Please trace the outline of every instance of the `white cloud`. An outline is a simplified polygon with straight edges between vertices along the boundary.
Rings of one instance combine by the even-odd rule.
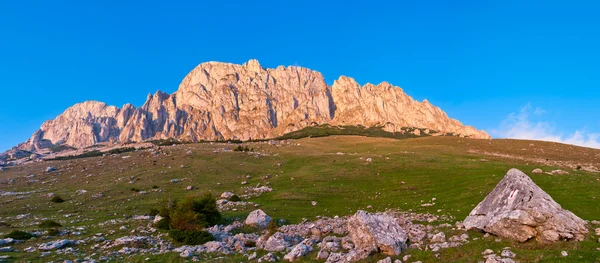
[[[496,137],[519,139],[537,140],[557,142],[582,146],[600,149],[600,133],[592,133],[588,132],[584,129],[578,130],[566,135],[557,131],[556,124],[542,120],[537,120],[547,112],[537,106],[534,110],[529,104],[520,109],[519,113],[510,113],[497,130],[493,130],[492,134]]]

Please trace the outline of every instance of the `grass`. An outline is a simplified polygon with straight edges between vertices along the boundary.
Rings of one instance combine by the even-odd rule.
[[[352,135],[383,138],[403,139],[414,138],[424,136],[429,136],[429,133],[425,133],[425,129],[404,127],[401,132],[389,132],[384,130],[383,127],[348,126],[332,126],[325,124],[321,125],[315,126],[309,126],[299,130],[284,135],[276,138],[276,139],[280,140],[293,139],[312,138],[325,137],[335,135]],[[412,131],[415,130],[419,130],[421,135],[415,135]],[[447,134],[444,136],[452,136],[452,134]],[[437,131],[430,131],[430,133],[434,133]]]
[[[71,227],[88,226],[79,239],[112,229],[118,232],[109,238],[114,239],[127,234],[117,231],[120,225],[99,227],[98,223],[113,219],[123,219],[125,215],[143,215],[166,199],[179,200],[190,193],[184,189],[188,185],[196,186],[200,192],[210,192],[217,196],[226,190],[242,195],[245,180],[249,185],[268,184],[275,191],[247,200],[259,204],[265,212],[276,220],[283,219],[289,223],[298,223],[304,218],[312,220],[317,216],[352,215],[356,210],[379,211],[393,209],[450,216],[450,223],[461,220],[492,190],[510,168],[518,168],[530,175],[535,182],[565,208],[586,220],[600,220],[599,192],[600,174],[558,165],[554,162],[576,162],[583,167],[600,166],[600,151],[585,148],[548,143],[512,140],[477,140],[453,137],[426,137],[402,140],[353,136],[329,136],[286,141],[276,145],[261,143],[244,143],[243,147],[253,148],[255,152],[221,151],[234,146],[217,143],[182,144],[162,147],[158,156],[146,151],[131,152],[131,158],[123,159],[118,155],[36,163],[7,170],[0,174],[0,181],[15,177],[14,185],[0,184],[1,191],[40,191],[25,197],[11,196],[0,197],[3,210],[2,219],[28,213],[40,218],[47,218]],[[468,235],[480,238],[458,248],[440,250],[438,259],[429,251],[410,250],[404,253],[413,255],[409,261],[436,262],[476,262],[482,260],[481,252],[488,247],[499,253],[503,247],[510,246],[520,262],[599,262],[600,256],[598,238],[591,234],[585,241],[542,245],[532,242],[522,244],[505,241],[495,242],[494,237],[485,239],[480,233],[472,231]],[[126,257],[121,261],[136,262],[183,262],[176,252],[162,255],[139,255]],[[33,216],[22,220],[9,220],[12,229],[32,231],[37,227]],[[207,254],[202,260],[213,262],[237,262],[246,260],[240,256],[223,257]],[[529,174],[535,168],[568,170],[570,175]],[[18,252],[10,254],[21,261],[40,261],[39,254]],[[222,213],[227,220],[243,219],[251,210],[239,210]],[[66,198],[64,204],[54,204],[40,194],[51,192]],[[21,251],[40,242],[31,240],[12,246]],[[40,184],[27,184],[26,175],[37,172]],[[53,174],[38,173],[50,163],[59,169]],[[133,187],[140,189],[153,189],[143,196],[129,190]],[[44,261],[67,259],[54,253],[45,257]],[[93,253],[89,245],[76,247],[87,254]],[[437,199],[433,207],[420,207],[422,203],[429,202],[433,198]],[[569,251],[569,257],[560,257],[561,250]],[[314,262],[315,254],[305,258],[306,262]],[[87,194],[75,194],[78,189],[88,190]],[[100,198],[91,197],[100,191],[105,195]],[[183,183],[170,183],[170,179],[180,179]],[[129,183],[133,175],[136,179],[133,186]],[[133,223],[128,223],[130,230],[137,226]],[[370,263],[382,258],[372,257]],[[311,201],[318,201],[316,206],[311,205]],[[496,152],[503,155],[488,155]]]

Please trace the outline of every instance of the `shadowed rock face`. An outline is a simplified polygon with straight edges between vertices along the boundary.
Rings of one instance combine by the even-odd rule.
[[[53,145],[63,144],[78,148],[85,147],[104,142],[113,143],[173,138],[191,141],[237,139],[243,140],[272,138],[316,124],[382,126],[388,131],[397,131],[404,127],[426,128],[443,132],[450,132],[473,138],[491,138],[488,134],[449,118],[443,111],[426,101],[420,102],[414,100],[400,89],[385,82],[378,85],[367,84],[361,87],[354,79],[342,76],[331,87],[327,85],[321,73],[305,68],[291,66],[287,67],[280,66],[274,69],[265,69],[254,59],[242,65],[216,62],[202,63],[190,72],[181,83],[178,90],[171,95],[160,92],[148,96],[145,104],[140,109],[128,104],[120,108],[93,101],[76,104],[54,119],[46,122],[29,140],[17,148],[24,150],[35,150]]]
[[[501,237],[524,242],[533,238],[544,243],[554,242],[562,240],[571,240],[582,241],[587,231],[586,222],[569,211],[565,210],[540,188],[524,173],[516,169],[511,169],[488,196],[472,210],[468,217],[464,220],[464,224],[467,229],[479,229]]]

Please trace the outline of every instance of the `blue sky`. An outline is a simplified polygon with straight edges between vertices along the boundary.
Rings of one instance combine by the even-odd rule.
[[[171,93],[175,91],[183,77],[199,63],[212,60],[239,63],[255,57],[263,66],[298,65],[321,71],[330,84],[341,75],[351,76],[361,83],[387,81],[402,88],[417,100],[427,99],[447,112],[451,117],[489,132],[495,137],[508,137],[553,140],[599,147],[600,113],[600,25],[599,6],[594,2],[560,1],[227,1],[48,1],[0,0],[0,88],[3,100],[0,104],[0,152],[26,140],[45,120],[53,118],[75,103],[87,100],[96,100],[119,106],[129,102],[140,107],[148,94],[160,90]]]

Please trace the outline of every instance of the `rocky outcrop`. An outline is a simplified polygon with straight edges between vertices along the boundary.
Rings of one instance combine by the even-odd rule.
[[[14,149],[33,151],[57,145],[65,145],[81,148],[100,143],[115,143],[136,142],[152,139],[174,138],[188,141],[237,139],[241,140],[273,138],[312,125],[318,124],[380,126],[389,132],[401,131],[401,127],[413,127],[453,133],[472,138],[490,138],[488,134],[450,118],[439,108],[426,101],[420,102],[414,100],[399,88],[385,82],[378,85],[368,84],[361,86],[351,78],[342,76],[329,87],[320,72],[294,66],[265,69],[254,59],[242,65],[216,62],[201,63],[186,76],[175,93],[169,95],[160,91],[153,95],[149,95],[144,105],[138,108],[128,104],[120,108],[93,101],[76,104],[54,119],[46,122],[32,136],[29,140]]]
[[[357,249],[366,253],[367,255],[371,253],[380,253],[390,255],[398,255],[407,248],[407,243],[408,237],[407,233],[403,230],[394,217],[386,214],[371,214],[364,211],[360,210],[348,220],[347,226],[349,234]]]
[[[272,219],[265,212],[260,209],[259,209],[252,211],[247,217],[244,223],[247,225],[254,227],[265,228],[268,226]]]
[[[544,243],[554,242],[562,240],[574,240],[581,241],[587,233],[586,222],[569,211],[565,210],[525,174],[517,169],[511,169],[486,198],[473,209],[463,223],[467,229],[479,229],[501,237],[524,242],[533,238]]]

